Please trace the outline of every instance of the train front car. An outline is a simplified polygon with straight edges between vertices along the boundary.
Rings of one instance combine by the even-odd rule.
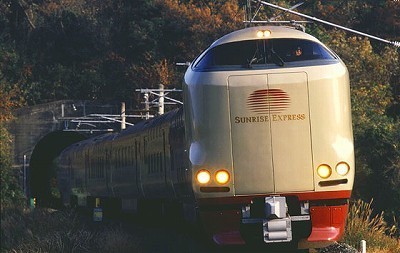
[[[215,42],[192,63],[185,75],[185,112],[189,155],[193,174],[193,187],[201,220],[215,242],[221,245],[253,243],[267,245],[292,246],[302,248],[323,246],[339,239],[343,233],[354,176],[354,157],[350,102],[349,79],[347,69],[339,57],[313,37],[305,33],[288,27],[268,26],[248,28],[228,34]]]

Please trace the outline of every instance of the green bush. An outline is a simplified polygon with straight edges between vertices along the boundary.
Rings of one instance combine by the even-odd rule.
[[[11,161],[11,151],[10,147],[11,141],[10,135],[3,125],[0,125],[0,166],[1,182],[0,186],[1,188],[1,208],[15,205],[20,206],[24,204],[24,196],[22,191],[16,179],[14,171],[12,170]]]

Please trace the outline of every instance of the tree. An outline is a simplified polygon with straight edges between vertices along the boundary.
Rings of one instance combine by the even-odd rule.
[[[1,190],[1,208],[3,208],[14,204],[18,205],[22,205],[24,197],[21,189],[16,179],[14,171],[12,170],[11,157],[11,148],[12,140],[5,126],[5,122],[11,120],[12,118],[11,110],[16,107],[20,106],[21,101],[18,97],[19,91],[15,86],[11,89],[4,84],[4,82],[0,82],[0,154],[0,174],[1,180],[0,184]]]
[[[400,141],[400,123],[399,118],[400,112],[392,112],[399,100],[398,87],[400,83],[398,76],[400,72],[399,53],[395,48],[389,47],[375,51],[368,39],[356,37],[346,37],[343,32],[334,31],[329,34],[330,40],[326,42],[338,53],[347,65],[350,74],[353,124],[356,154],[356,172],[355,195],[369,201],[373,197],[378,210],[385,210],[395,215],[398,221],[400,210],[400,150],[398,145]]]

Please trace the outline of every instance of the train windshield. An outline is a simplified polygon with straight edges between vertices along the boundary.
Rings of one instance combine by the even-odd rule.
[[[215,47],[210,50],[200,59],[195,63],[194,70],[210,70],[227,69],[246,68],[276,66],[283,67],[288,66],[304,65],[306,60],[308,65],[313,63],[309,61],[319,60],[317,64],[321,64],[321,60],[332,60],[337,58],[334,55],[318,43],[309,40],[293,39],[271,39],[267,40],[252,40],[233,42],[220,45]]]

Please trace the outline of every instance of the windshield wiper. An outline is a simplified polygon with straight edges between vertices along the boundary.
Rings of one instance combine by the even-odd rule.
[[[261,60],[263,59],[258,57],[256,57],[260,55],[259,49],[258,45],[257,45],[253,55],[251,58],[251,60],[247,59],[247,66],[250,70],[252,67],[253,63],[257,63]]]
[[[252,65],[255,61],[257,63],[259,59],[257,57],[253,57],[250,61],[248,61],[247,67],[251,69],[252,67]]]
[[[284,65],[284,62],[282,58],[273,50],[275,49],[271,49],[270,52],[272,53],[272,57],[271,57],[273,62],[277,65],[281,67],[285,66]]]

